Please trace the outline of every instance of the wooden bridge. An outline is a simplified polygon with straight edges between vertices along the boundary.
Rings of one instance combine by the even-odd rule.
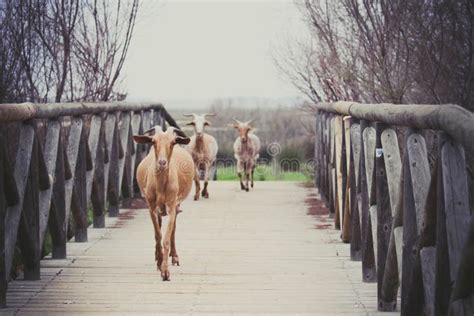
[[[153,232],[145,206],[135,198],[134,169],[147,151],[147,147],[132,143],[131,136],[156,125],[178,125],[160,104],[130,104],[117,102],[98,104],[22,104],[0,105],[0,263],[0,314],[103,313],[254,313],[372,315],[389,311],[410,315],[472,315],[474,307],[474,225],[472,206],[473,191],[474,117],[471,113],[453,105],[438,106],[374,105],[341,102],[319,104],[316,118],[315,175],[316,189],[289,182],[258,182],[251,193],[241,192],[234,182],[211,183],[211,199],[201,201],[185,201],[178,222],[177,244],[182,266],[172,268],[172,282],[162,282],[154,262]],[[88,206],[93,207],[92,225],[88,227]],[[46,240],[50,241],[51,254],[47,254]],[[16,270],[20,256],[22,269]]]

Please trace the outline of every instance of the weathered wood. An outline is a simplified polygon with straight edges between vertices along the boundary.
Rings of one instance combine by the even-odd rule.
[[[5,246],[5,220],[7,207],[12,206],[19,202],[19,197],[16,184],[14,180],[13,170],[10,163],[7,152],[7,144],[3,136],[0,134],[0,308],[6,307],[6,294],[8,286],[8,279],[7,274],[9,274],[6,269]]]
[[[125,174],[127,185],[128,197],[133,197],[134,189],[134,181],[136,181],[135,172],[137,153],[137,143],[130,139],[128,152],[130,161],[127,165],[126,169]],[[131,136],[139,134],[139,130],[141,121],[141,115],[138,113],[134,113],[131,119],[131,123],[130,132]]]
[[[353,124],[351,127],[351,137],[352,151],[355,168],[355,180],[357,184],[359,180],[360,152],[361,154],[361,129],[360,124]]]
[[[340,228],[340,222],[339,213],[336,209],[337,204],[337,184],[335,162],[335,118],[332,116],[329,121],[329,128],[330,126],[329,133],[329,157],[330,179],[331,196],[330,203],[330,212],[334,215],[335,219],[335,228],[338,229]]]
[[[105,228],[105,210],[106,200],[105,177],[105,172],[104,167],[106,156],[105,158],[106,153],[105,134],[106,125],[105,123],[100,126],[98,137],[97,151],[96,152],[94,174],[92,185],[91,197],[91,201],[93,209],[93,228]]]
[[[362,134],[363,138],[362,143],[364,147],[365,168],[369,197],[369,201],[372,201],[375,191],[371,188],[373,188],[374,175],[375,165],[375,159],[376,137],[376,132],[374,127],[368,127],[364,129]]]
[[[123,112],[121,116],[121,120],[119,124],[119,136],[120,146],[123,150],[123,155],[119,159],[118,165],[119,169],[119,178],[118,183],[119,185],[117,195],[120,196],[123,180],[124,182],[124,177],[126,166],[126,161],[128,156],[129,144],[131,140],[130,135],[131,117],[131,113],[127,112]],[[160,113],[159,111],[156,112]]]
[[[69,179],[66,171],[65,192],[66,203],[65,206],[65,217],[63,225],[66,227],[66,233],[69,220],[73,190],[75,179],[76,166],[78,161],[78,156],[83,126],[83,122],[81,118],[75,117],[71,119],[69,135],[68,141],[67,141],[65,165],[67,165],[66,170],[70,172],[71,177]]]
[[[365,152],[365,146],[361,146],[361,150],[359,172],[358,192],[360,203],[360,209],[362,221],[361,225],[362,259],[362,278],[364,282],[376,282],[377,277],[376,274],[375,259],[373,246],[372,231],[369,212],[369,197],[367,179]],[[366,128],[368,128],[368,123],[364,120],[360,121],[360,126],[362,133],[360,134],[361,140],[360,142],[363,143],[363,135]]]
[[[382,122],[389,125],[408,126],[421,129],[444,130],[459,143],[463,145],[465,149],[473,155],[474,153],[474,142],[470,141],[474,138],[474,115],[469,111],[457,105],[450,104],[438,105],[390,104],[386,103],[378,104],[362,104],[354,102],[338,101],[340,102],[326,103],[323,102],[316,104],[316,108],[326,111],[343,115],[349,115],[357,119]]]
[[[382,292],[385,270],[389,247],[392,225],[392,212],[390,208],[390,201],[388,184],[384,153],[382,146],[382,133],[386,126],[381,123],[376,123],[376,155],[375,162],[376,184],[376,196],[377,204],[376,208],[377,218],[377,267],[378,289],[378,309],[382,311],[392,311],[396,310],[396,297],[385,297]]]
[[[393,217],[397,207],[396,204],[399,200],[401,171],[402,167],[401,158],[398,143],[397,135],[394,129],[388,128],[383,131],[381,137],[382,146],[386,172],[387,176],[391,210]]]
[[[465,157],[463,148],[449,140],[443,144],[441,151],[442,174],[443,182],[447,237],[449,256],[450,278],[455,288],[457,282],[466,282],[463,280],[457,279],[462,253],[465,247],[468,237],[470,217],[468,185],[467,185]],[[453,306],[454,301],[452,297],[449,309],[450,314],[455,315],[455,310],[459,314],[471,315],[473,311],[471,304],[467,301],[463,301],[459,302],[458,306]]]
[[[417,233],[420,234],[423,226],[423,212],[425,208],[426,199],[428,192],[431,177],[428,159],[426,144],[423,136],[417,133],[415,133],[408,136],[407,145],[411,177],[414,199],[416,216],[417,226]]]
[[[96,162],[97,153],[98,149],[100,134],[102,123],[102,115],[93,115],[91,118],[88,138],[87,147],[90,152],[90,157],[92,165],[92,168],[87,170],[87,175],[86,173],[87,180],[86,184],[87,188],[87,194],[88,204],[91,199],[92,185],[94,178]]]
[[[19,238],[18,243],[20,247],[24,265],[24,276],[25,280],[40,280],[40,249],[41,247],[39,241],[39,210],[38,206],[39,202],[39,161],[40,149],[38,137],[36,133],[33,145],[26,187],[25,186],[24,200],[22,209],[18,235]]]
[[[423,143],[419,141],[421,137],[409,130],[406,139],[407,149],[405,153],[403,169],[404,184],[403,193],[403,204],[404,208],[403,215],[403,250],[401,308],[401,312],[406,315],[419,314],[422,312],[422,307],[423,295],[422,288],[421,269],[418,251],[418,233],[417,214],[417,209],[415,202],[412,171],[419,167],[411,165],[412,161],[410,157],[421,157],[422,153],[426,153],[426,149],[422,148]],[[415,138],[409,136],[412,135],[418,136]]]
[[[116,118],[114,127],[112,132],[113,136],[112,135],[111,143],[107,143],[107,147],[109,155],[109,175],[108,186],[105,187],[107,191],[108,209],[109,216],[114,217],[118,216],[119,212],[120,196],[120,186],[119,179],[120,181],[119,151],[120,143],[118,126],[118,121]]]
[[[443,180],[442,173],[441,154],[439,151],[437,169],[437,197],[436,240],[436,264],[435,287],[435,315],[439,316],[448,314],[449,302],[451,294],[452,285],[450,275],[450,264],[448,250],[446,219],[444,196]],[[441,133],[439,145],[441,149],[446,140]]]
[[[377,267],[378,262],[377,257],[378,259],[378,239],[377,241],[378,236],[377,232],[378,228],[377,221],[377,205],[375,204],[376,205],[371,205],[369,209],[369,216],[371,231],[367,232],[372,235],[374,258],[375,262],[375,268],[378,269],[378,265]]]
[[[422,271],[423,284],[424,300],[424,311],[425,315],[434,315],[435,293],[434,294],[435,286],[435,278],[436,268],[435,264],[436,260],[436,247],[425,247],[420,250],[421,265]]]
[[[64,143],[64,134],[61,127],[60,130],[58,145],[58,152],[56,158],[56,166],[54,175],[53,190],[51,201],[50,213],[48,221],[49,230],[52,242],[52,259],[62,259],[66,258],[67,253],[66,249],[67,235],[66,208],[66,194],[65,190],[66,172],[65,159],[66,161],[66,155]]]
[[[87,242],[88,213],[87,206],[87,181],[86,158],[87,136],[85,127],[83,128],[80,137],[75,174],[74,179],[73,192],[71,202],[71,206],[74,218],[75,229],[74,232],[75,242]]]
[[[345,117],[343,120],[343,136],[342,161],[341,165],[342,171],[342,178],[343,192],[342,192],[344,200],[343,207],[343,227],[341,236],[342,241],[348,243],[351,241],[351,228],[352,224],[351,215],[350,183],[350,176],[349,171],[351,167],[350,162],[351,149],[350,138],[350,126],[352,122],[350,117]]]
[[[13,256],[17,238],[17,233],[24,201],[25,191],[30,165],[35,134],[33,127],[29,124],[22,124],[21,128],[20,137],[21,141],[18,146],[14,170],[14,177],[18,192],[18,203],[8,207],[6,212],[5,225],[5,272],[8,280],[10,277],[9,273],[11,270]]]
[[[95,114],[120,111],[148,111],[156,109],[161,111],[170,125],[178,127],[175,121],[159,103],[136,103],[113,101],[115,102],[105,102],[89,103],[85,102],[77,103],[70,102],[66,103],[60,103],[34,104],[30,103],[12,104],[3,104],[0,108],[0,122],[24,121],[30,119],[56,118],[66,116],[79,116],[89,114]]]
[[[342,231],[344,227],[344,221],[343,217],[344,213],[344,197],[345,199],[344,190],[345,192],[343,177],[344,168],[343,162],[343,158],[345,154],[343,144],[343,124],[342,117],[336,115],[334,122],[335,133],[334,134],[335,139],[334,143],[335,161],[336,179],[337,187],[336,185],[337,193],[337,199],[335,200],[337,204],[336,208],[339,210],[339,220]],[[343,235],[343,241],[345,240]]]
[[[357,187],[355,177],[355,169],[357,169],[354,163],[354,153],[352,150],[350,158],[350,163],[351,167],[349,171],[349,176],[350,190],[349,188],[351,211],[351,248],[350,246],[351,254],[351,260],[356,261],[360,261],[362,256],[361,243],[361,232],[359,210],[357,199]]]
[[[48,224],[51,204],[51,199],[53,192],[53,184],[58,152],[59,139],[61,126],[57,120],[50,120],[48,124],[44,149],[42,154],[46,163],[47,172],[51,183],[51,186],[46,190],[39,191],[39,243],[42,248]]]

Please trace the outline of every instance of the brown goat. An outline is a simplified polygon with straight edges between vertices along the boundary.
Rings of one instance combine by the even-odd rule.
[[[164,133],[160,126],[155,126],[155,135],[134,135],[134,140],[138,143],[147,143],[153,145],[152,149],[137,167],[137,181],[141,191],[147,201],[155,235],[155,259],[163,281],[170,280],[170,274],[168,266],[168,257],[172,256],[172,265],[179,265],[179,258],[176,249],[175,238],[177,214],[181,203],[190,193],[194,176],[194,164],[191,156],[184,148],[174,145],[179,144],[187,145],[190,140],[182,131],[171,127]],[[170,215],[164,238],[161,232],[162,216]]]

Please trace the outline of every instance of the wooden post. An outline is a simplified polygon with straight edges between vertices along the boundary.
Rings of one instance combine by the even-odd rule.
[[[389,190],[387,180],[385,162],[381,136],[386,126],[380,123],[376,123],[376,155],[375,162],[376,184],[377,218],[377,273],[378,285],[378,310],[383,311],[392,311],[396,310],[396,298],[388,298],[383,296],[382,292],[384,277],[386,263],[388,255],[388,251],[392,225],[392,216],[390,206]]]
[[[0,134],[0,308],[6,308],[6,294],[8,286],[8,280],[9,270],[6,270],[5,243],[5,220],[7,207],[15,205],[19,202],[19,195],[17,191],[17,186],[15,182],[10,162],[8,158],[7,149],[7,144],[3,136]]]
[[[26,124],[21,124],[20,139],[22,140],[18,145],[18,149],[15,162],[14,174],[14,178],[18,191],[19,198],[17,203],[7,208],[5,222],[5,271],[9,280],[15,246],[17,239],[18,229],[25,196],[25,192],[30,165],[35,134],[32,124],[24,123]]]
[[[120,172],[119,167],[120,143],[118,125],[118,118],[117,116],[113,129],[111,142],[112,143],[108,144],[109,160],[109,175],[108,186],[106,186],[107,193],[108,207],[108,212],[110,217],[114,217],[118,216],[119,212],[120,196]]]
[[[54,173],[54,179],[52,197],[50,211],[50,215],[48,221],[49,230],[52,241],[52,259],[62,259],[66,258],[67,253],[66,249],[67,235],[66,208],[66,190],[65,185],[67,175],[68,177],[68,181],[72,175],[66,169],[67,156],[65,150],[63,129],[60,123],[60,130],[56,161],[56,165]]]
[[[350,133],[351,117],[344,117],[342,121],[343,125],[342,129],[343,129],[342,155],[341,157],[342,161],[341,166],[342,170],[343,200],[343,227],[341,236],[343,242],[349,243],[351,240],[351,208],[350,185],[350,171],[351,167],[350,162],[351,149],[350,138]]]
[[[360,134],[362,146],[361,147],[359,181],[359,186],[358,193],[360,197],[360,207],[362,222],[361,228],[362,254],[362,278],[364,282],[376,282],[377,278],[376,273],[375,260],[369,212],[369,188],[367,180],[366,160],[366,149],[364,134],[366,129],[369,128],[366,121],[362,120],[360,123],[361,134]],[[367,153],[369,155],[375,154],[371,152]]]
[[[362,260],[361,230],[361,218],[359,208],[360,208],[358,198],[359,195],[358,190],[359,185],[358,184],[359,177],[361,141],[360,130],[360,125],[356,123],[351,126],[350,134],[351,142],[351,150],[350,161],[351,167],[349,172],[350,176],[350,186],[351,212],[352,210],[351,219],[351,260],[358,261]]]
[[[403,169],[404,175],[403,203],[404,207],[403,230],[403,258],[402,291],[401,295],[402,299],[401,313],[408,315],[422,313],[423,297],[421,269],[421,264],[419,254],[419,236],[422,226],[423,214],[430,181],[429,165],[427,155],[426,145],[423,136],[412,131],[408,131],[406,139],[406,152]]]
[[[83,127],[80,137],[79,145],[78,149],[76,169],[75,172],[72,199],[71,203],[75,226],[75,242],[87,242],[88,215],[87,204],[87,183],[86,156],[87,138],[86,129]]]
[[[99,129],[98,134],[97,148],[96,153],[93,180],[91,186],[91,199],[93,210],[93,228],[105,228],[105,206],[106,200],[105,179],[105,165],[106,153],[105,134],[106,124],[104,123],[97,127],[96,125],[94,128],[94,134],[97,133],[97,128]]]
[[[459,268],[463,251],[470,251],[466,247],[466,243],[468,239],[469,225],[471,216],[469,205],[469,196],[466,172],[466,167],[465,156],[463,148],[448,138],[441,149],[441,158],[442,174],[444,194],[444,207],[446,218],[446,227],[449,257],[449,267],[451,284],[456,292],[451,294],[449,309],[448,311],[450,315],[472,315],[474,311],[471,300],[473,293],[468,290],[460,291],[463,287],[472,289],[473,285],[468,283],[469,278],[465,279],[459,278]],[[462,296],[462,292],[467,293]]]

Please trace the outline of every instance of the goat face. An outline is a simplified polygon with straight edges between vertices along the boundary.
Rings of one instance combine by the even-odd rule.
[[[216,115],[215,113],[211,114],[204,114],[200,115],[196,114],[192,113],[194,114],[186,114],[183,116],[189,117],[193,117],[192,121],[186,124],[194,127],[194,131],[196,135],[196,138],[202,138],[204,133],[205,126],[208,126],[212,124],[205,118],[208,117],[212,117]]]
[[[239,133],[239,135],[241,142],[246,142],[248,138],[248,134],[252,129],[253,128],[249,125],[252,121],[252,120],[245,122],[244,123],[234,119],[234,121],[237,123],[232,126],[237,129]]]
[[[162,132],[161,128],[155,128],[155,135],[150,136],[148,135],[133,135],[134,140],[138,143],[147,143],[153,145],[153,150],[155,154],[155,173],[160,173],[168,170],[170,161],[172,156],[173,149],[176,144],[187,144],[190,142],[190,138],[186,137],[182,131],[173,128],[169,128],[166,132]]]

